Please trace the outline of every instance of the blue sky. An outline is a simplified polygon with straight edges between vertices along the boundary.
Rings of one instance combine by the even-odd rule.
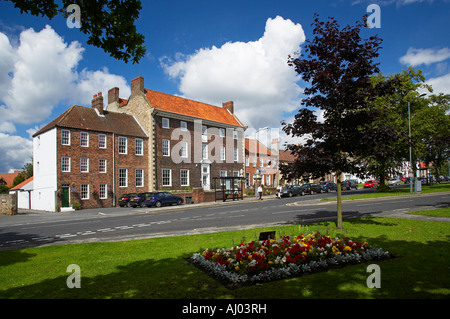
[[[343,26],[361,19],[370,4],[377,4],[380,8],[381,28],[364,29],[364,36],[378,34],[383,40],[379,59],[381,71],[385,74],[399,73],[410,65],[422,69],[426,78],[437,92],[450,93],[450,37],[449,0],[396,0],[266,1],[200,1],[145,1],[137,24],[138,32],[145,34],[147,54],[138,64],[125,63],[114,59],[100,49],[87,45],[87,37],[74,28],[68,28],[64,17],[57,17],[52,20],[20,13],[10,2],[1,1],[0,7],[0,172],[6,173],[11,169],[18,169],[31,160],[32,150],[31,135],[74,104],[89,106],[93,95],[101,91],[105,97],[109,88],[119,86],[121,98],[128,98],[131,78],[144,75],[146,88],[185,97],[220,106],[222,102],[234,100],[236,114],[249,128],[249,132],[260,127],[280,128],[280,121],[292,119],[299,107],[305,85],[286,63],[288,55],[302,50],[305,39],[311,38],[313,15],[317,12],[323,20],[332,15]],[[281,135],[281,141],[289,141],[288,137]]]

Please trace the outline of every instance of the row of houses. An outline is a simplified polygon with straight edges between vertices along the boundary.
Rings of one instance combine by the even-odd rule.
[[[48,211],[71,209],[76,203],[84,208],[116,206],[119,197],[124,194],[165,190],[170,191],[200,188],[207,192],[214,188],[213,181],[214,177],[238,176],[243,178],[246,188],[261,183],[267,186],[277,186],[280,178],[278,171],[279,157],[291,161],[290,155],[278,151],[278,141],[267,147],[255,140],[243,137],[247,128],[235,115],[233,101],[226,102],[220,107],[147,89],[144,85],[144,78],[140,76],[131,80],[131,94],[128,99],[120,98],[118,87],[109,89],[105,108],[102,93],[94,94],[91,107],[74,105],[33,135],[33,180],[16,187],[15,191],[24,190],[19,207]]]

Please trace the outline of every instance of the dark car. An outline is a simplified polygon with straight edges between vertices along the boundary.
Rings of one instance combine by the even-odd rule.
[[[346,189],[347,190],[351,190],[353,187],[355,190],[358,189],[358,184],[353,180],[346,180],[341,183],[341,188],[342,190]]]
[[[139,193],[134,196],[131,196],[131,197],[129,201],[129,206],[134,207],[134,208],[139,206],[141,207],[145,207],[146,205],[145,201],[150,198],[150,196],[154,193]]]
[[[164,205],[170,205],[174,204],[181,205],[183,202],[183,198],[179,196],[176,196],[171,193],[167,192],[157,192],[155,193],[150,193],[150,196],[146,196],[145,201],[145,205],[149,207],[151,206],[160,207]]]
[[[284,196],[290,197],[299,195],[301,191],[300,187],[299,187],[295,185],[290,185],[283,187],[281,191],[281,197],[286,197]]]
[[[315,183],[307,183],[302,185],[302,191],[304,191],[304,193],[308,193],[312,195],[312,194],[317,193],[322,193],[322,188],[319,184]]]
[[[136,193],[128,193],[121,196],[118,201],[120,207],[129,206],[130,206],[129,204],[130,198],[134,197],[138,194]]]
[[[320,182],[319,184],[324,192],[328,192],[333,190],[336,191],[337,189],[337,185],[335,183],[327,181],[323,181],[325,182]]]

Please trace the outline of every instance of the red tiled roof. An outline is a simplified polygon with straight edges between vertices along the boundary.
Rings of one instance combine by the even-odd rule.
[[[32,176],[21,183],[10,189],[10,191],[19,190],[24,186],[31,182],[32,180],[33,182],[33,176]]]
[[[158,110],[164,111],[196,118],[203,119],[235,126],[244,127],[226,108],[219,107],[172,95],[151,90],[145,89],[145,94],[149,103]]]
[[[14,179],[23,171],[19,170],[17,170],[12,173],[8,173],[0,174],[0,179],[3,179],[6,183],[7,186],[12,186]]]
[[[91,107],[86,107],[74,105],[43,128],[34,134],[33,137],[34,137],[55,127],[60,127],[94,131],[100,132],[113,133],[131,136],[146,137],[147,135],[136,121],[133,116],[127,114],[104,111],[104,116],[99,116],[95,109]]]

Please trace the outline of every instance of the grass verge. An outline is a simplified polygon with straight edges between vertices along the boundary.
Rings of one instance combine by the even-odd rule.
[[[342,200],[350,200],[361,199],[374,198],[394,196],[414,196],[410,194],[410,188],[393,188],[389,191],[385,192],[377,192],[377,191],[370,193],[359,195],[349,196],[345,196],[351,192],[349,191],[342,191],[342,196],[343,194]],[[423,185],[421,193],[423,194],[441,192],[450,192],[450,183],[445,184],[435,184],[431,186]],[[336,201],[336,196],[334,197],[329,197],[321,199],[323,201]]]
[[[8,251],[0,251],[0,298],[5,299],[43,299],[72,299],[147,298],[181,299],[190,298],[236,299],[348,298],[450,298],[450,280],[448,264],[450,257],[450,223],[386,218],[364,218],[343,221],[344,233],[337,232],[334,223],[328,222],[305,225],[291,225],[280,227],[175,237],[158,238],[120,242],[59,245]],[[346,236],[358,241],[368,241],[372,245],[394,254],[395,258],[379,263],[381,271],[381,288],[368,288],[366,282],[369,275],[366,264],[351,265],[346,267],[300,277],[230,290],[200,270],[184,260],[194,252],[211,247],[229,247],[241,240],[254,240],[260,231],[276,230],[277,234],[288,235],[318,231],[331,236]],[[81,270],[81,288],[68,289],[66,283],[69,274],[66,268],[71,264],[78,264]]]

